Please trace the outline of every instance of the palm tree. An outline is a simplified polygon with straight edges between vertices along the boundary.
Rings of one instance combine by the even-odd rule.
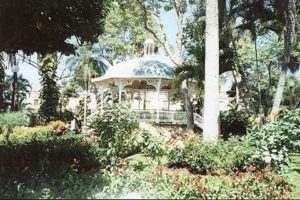
[[[298,66],[300,64],[295,65],[295,60],[292,55],[293,49],[293,45],[295,37],[295,27],[297,18],[296,16],[299,11],[300,1],[290,0],[285,1],[279,0],[252,0],[250,1],[242,1],[234,8],[238,16],[244,18],[244,23],[238,27],[241,28],[250,30],[256,41],[257,32],[260,32],[264,34],[269,31],[275,32],[279,37],[283,36],[285,45],[284,46],[284,60],[282,65],[279,79],[276,92],[274,99],[273,105],[272,112],[278,112],[282,98],[282,96],[286,80],[287,71],[293,67]],[[259,30],[257,28],[259,23]],[[299,60],[296,59],[298,64]]]
[[[278,112],[282,100],[284,88],[286,81],[287,72],[289,68],[289,66],[291,59],[292,47],[294,39],[295,32],[296,18],[296,7],[295,0],[288,0],[287,5],[283,6],[283,9],[285,13],[286,21],[286,30],[284,36],[284,44],[285,42],[284,49],[284,61],[281,67],[281,70],[279,79],[276,92],[274,99],[272,110],[272,113]]]
[[[19,108],[21,107],[23,102],[26,98],[27,94],[31,91],[32,88],[28,80],[23,77],[22,74],[18,76],[16,87],[16,102],[17,108]],[[12,88],[13,82],[13,76],[9,76],[5,79],[4,84],[4,97],[5,101],[11,101],[12,99],[12,93],[13,86]]]
[[[206,0],[206,22],[205,45],[205,83],[204,106],[204,110],[203,133],[203,137],[204,141],[216,143],[219,132],[219,70],[219,31],[218,8],[218,0]]]
[[[4,90],[4,85],[5,73],[4,69],[3,56],[1,52],[0,55],[0,114],[1,112],[4,108],[4,96],[3,98]]]
[[[107,65],[103,56],[102,55],[102,48],[98,46],[87,44],[86,45],[80,46],[77,48],[76,53],[74,56],[69,57],[66,61],[66,65],[69,69],[71,71],[72,75],[71,75],[74,82],[78,83],[80,86],[86,90],[88,90],[90,85],[90,80],[94,77],[103,75],[107,69]]]

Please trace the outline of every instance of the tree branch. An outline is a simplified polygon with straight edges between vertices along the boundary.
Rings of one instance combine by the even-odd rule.
[[[161,20],[157,14],[152,14],[159,20],[160,26],[160,27],[162,30],[163,37],[161,37],[152,29],[148,26],[148,12],[151,14],[151,12],[149,12],[146,7],[142,2],[141,0],[137,0],[143,10],[144,14],[144,28],[156,38],[159,43],[163,46],[166,52],[170,58],[173,63],[178,66],[182,65],[181,64],[176,58],[172,52],[170,48],[168,40],[166,35],[163,30],[163,24],[161,21]]]

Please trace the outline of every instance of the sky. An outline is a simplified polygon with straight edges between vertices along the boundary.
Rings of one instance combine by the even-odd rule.
[[[19,65],[20,70],[18,74],[22,74],[24,78],[28,79],[32,87],[32,91],[39,91],[41,87],[40,84],[40,77],[38,73],[38,70],[32,66],[26,63],[22,63],[20,60]],[[164,22],[165,31],[170,40],[170,44],[175,44],[176,40],[176,31],[177,33],[176,26],[176,20],[175,13],[173,12],[167,12],[169,13],[164,13],[162,16],[163,24]],[[64,67],[64,61],[63,61],[59,64],[57,76],[58,75],[59,77]],[[36,61],[37,56],[35,54],[31,56],[32,61]],[[6,73],[8,74],[12,74],[10,70],[7,70]]]

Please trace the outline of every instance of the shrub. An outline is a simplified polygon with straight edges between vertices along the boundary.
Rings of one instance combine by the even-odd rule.
[[[152,135],[148,132],[146,131],[142,131],[140,137],[141,135],[141,141],[139,141],[141,146],[141,152],[142,150],[144,154],[153,158],[154,159],[161,159],[161,157],[165,154],[165,150],[163,147],[163,145],[162,136],[158,137],[156,137]]]
[[[10,113],[6,113],[0,114],[0,133],[3,133],[4,131],[11,132],[12,129],[17,126],[23,126],[27,124],[24,114],[21,112],[8,112]]]
[[[97,134],[101,136],[106,135],[113,134],[117,132],[130,133],[134,130],[138,128],[138,119],[134,112],[130,112],[128,104],[124,103],[120,103],[122,104],[114,104],[105,112],[91,119],[90,128],[94,129]]]
[[[221,126],[221,131],[224,138],[225,139],[227,139],[228,138],[230,134],[235,135],[245,135],[247,131],[248,123],[248,115],[242,110],[238,110],[238,103],[230,108],[230,110],[221,112],[220,116]]]
[[[118,163],[118,159],[119,157],[123,158],[130,155],[138,150],[137,144],[134,140],[133,135],[134,131],[137,129],[139,124],[137,116],[129,110],[128,104],[114,104],[110,109],[101,115],[95,116],[91,119],[89,127],[93,129],[99,138],[98,142],[102,150],[104,156],[103,159],[108,163],[107,167],[116,166]]]
[[[46,126],[26,127],[16,127],[12,129],[12,133],[8,135],[1,134],[4,136],[0,138],[0,143],[6,142],[22,144],[27,142],[39,140],[43,140],[43,141],[51,139],[54,137],[61,135],[66,132],[67,128],[68,128],[67,125],[60,121],[55,121]]]
[[[193,141],[189,141],[185,143],[183,148],[175,148],[170,150],[168,155],[169,165],[177,167],[186,167],[190,169],[193,173],[202,174],[210,173],[223,174],[223,173],[230,174],[234,172],[246,169],[247,161],[251,154],[254,149],[249,145],[248,141],[242,141],[235,137],[228,140],[229,141],[224,141],[220,140],[216,145],[201,143],[194,143]]]
[[[105,178],[102,173],[95,169],[93,169],[79,173],[76,169],[73,168],[69,170],[57,170],[57,174],[49,174],[45,173],[41,174],[33,174],[30,178],[24,179],[11,178],[7,180],[0,179],[0,198],[5,199],[86,199],[90,198],[95,194],[102,191],[103,187],[107,182]]]
[[[0,144],[0,174],[1,178],[17,174],[21,177],[39,172],[46,172],[49,174],[58,171],[62,167],[67,167],[73,166],[79,169],[88,169],[102,166],[99,160],[99,149],[96,142],[87,140],[81,135],[67,135],[48,139],[44,138],[44,140],[32,140],[26,139],[22,141],[18,139],[19,143],[4,143]]]
[[[52,121],[54,122],[50,122],[49,125],[50,126],[53,128],[53,134],[57,136],[59,136],[65,133],[66,133],[67,129],[68,131],[68,126],[62,121]]]
[[[185,171],[172,170],[159,166],[142,172],[136,172],[130,169],[121,169],[110,175],[111,183],[109,186],[104,188],[103,192],[96,195],[92,198],[115,198],[122,198],[129,193],[136,192],[143,198],[158,199],[232,199],[236,198],[247,199],[251,199],[288,198],[290,189],[283,177],[277,175],[267,169],[261,172],[236,173],[229,176],[216,176],[212,175],[204,176],[191,174]]]
[[[252,160],[253,164],[262,167],[267,165],[277,169],[281,169],[284,164],[286,164],[289,152],[294,151],[300,151],[300,137],[299,139],[300,131],[300,109],[291,111],[287,110],[282,111],[279,115],[277,119],[273,123],[267,124],[262,127],[253,126],[248,132],[247,138],[256,149],[253,153]]]

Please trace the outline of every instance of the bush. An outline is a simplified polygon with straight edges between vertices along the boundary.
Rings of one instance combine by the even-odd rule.
[[[231,174],[234,172],[244,170],[246,169],[247,161],[251,154],[252,154],[253,148],[249,145],[248,141],[242,141],[235,137],[236,138],[231,138],[227,141],[220,140],[216,145],[201,143],[194,143],[193,141],[189,141],[185,143],[183,148],[175,148],[170,150],[168,155],[169,165],[176,167],[186,167],[192,172],[198,174],[216,173],[217,174]]]
[[[101,115],[95,116],[90,120],[89,128],[94,129],[95,133],[99,138],[98,142],[101,148],[108,167],[115,166],[118,164],[118,158],[123,158],[132,154],[138,151],[137,143],[134,139],[133,134],[139,125],[137,116],[129,110],[128,104],[114,104],[110,109]]]
[[[166,153],[164,148],[163,147],[163,141],[162,137],[164,137],[160,135],[160,137],[156,137],[152,135],[147,131],[144,130],[140,132],[139,139],[141,141],[138,141],[141,148],[141,151],[147,156],[149,156],[156,160],[160,161],[161,157]]]
[[[4,143],[0,144],[0,174],[1,178],[17,174],[22,177],[27,174],[33,174],[39,172],[45,172],[49,173],[54,172],[58,172],[61,167],[67,167],[73,166],[79,169],[88,169],[102,166],[99,157],[99,150],[96,141],[86,139],[81,135],[68,135],[47,139],[46,137],[42,140],[40,136],[38,140],[27,139],[31,137],[28,135],[25,139],[21,140],[17,138],[14,143]]]
[[[60,121],[54,121],[56,122],[51,122],[46,126],[26,127],[17,127],[13,128],[10,134],[2,134],[2,137],[0,137],[0,143],[5,143],[5,142],[22,144],[27,142],[40,140],[44,141],[46,140],[53,139],[53,137],[59,136],[66,132],[68,128],[66,124]]]
[[[144,199],[150,198],[151,199],[232,199],[236,198],[247,199],[251,199],[288,198],[290,189],[283,177],[276,175],[272,172],[266,169],[261,172],[236,173],[229,176],[219,176],[209,175],[207,176],[193,175],[185,171],[172,170],[159,166],[158,167],[147,170],[149,171],[138,172],[128,169],[120,169],[113,174],[110,175],[111,183],[109,186],[104,188],[103,192],[96,195],[92,198],[103,198],[107,199],[114,198],[124,198],[126,194],[136,192]]]
[[[12,129],[17,126],[23,126],[27,124],[27,122],[23,113],[21,112],[8,112],[10,113],[6,113],[0,114],[0,133],[3,133],[4,131],[11,132]]]
[[[242,110],[238,110],[238,104],[232,106],[230,110],[221,112],[220,116],[221,126],[221,132],[224,138],[224,139],[228,139],[228,138],[230,134],[235,135],[244,135],[246,134],[248,125],[249,125],[248,120],[248,115]]]
[[[65,170],[59,169],[55,175],[46,173],[40,174],[33,174],[30,178],[24,179],[19,179],[15,177],[6,180],[0,179],[0,198],[5,199],[86,199],[90,198],[97,193],[101,192],[103,188],[107,181],[106,180],[102,173],[95,169],[93,169],[79,173],[77,169],[71,168],[73,169]]]
[[[109,137],[114,134],[118,132],[126,133],[130,133],[134,130],[138,128],[138,124],[139,125],[137,116],[132,112],[129,109],[128,105],[124,103],[120,104],[114,104],[110,108],[110,109],[105,112],[101,115],[101,114],[92,118],[90,122],[90,128],[94,129],[97,134],[101,137]]]
[[[252,160],[253,163],[258,166],[263,167],[268,165],[276,169],[280,169],[287,161],[288,157],[288,153],[293,151],[300,152],[300,137],[299,139],[300,131],[300,109],[291,111],[287,110],[282,111],[277,118],[273,123],[267,124],[261,127],[254,126],[248,133],[247,138],[256,149],[253,153]]]

